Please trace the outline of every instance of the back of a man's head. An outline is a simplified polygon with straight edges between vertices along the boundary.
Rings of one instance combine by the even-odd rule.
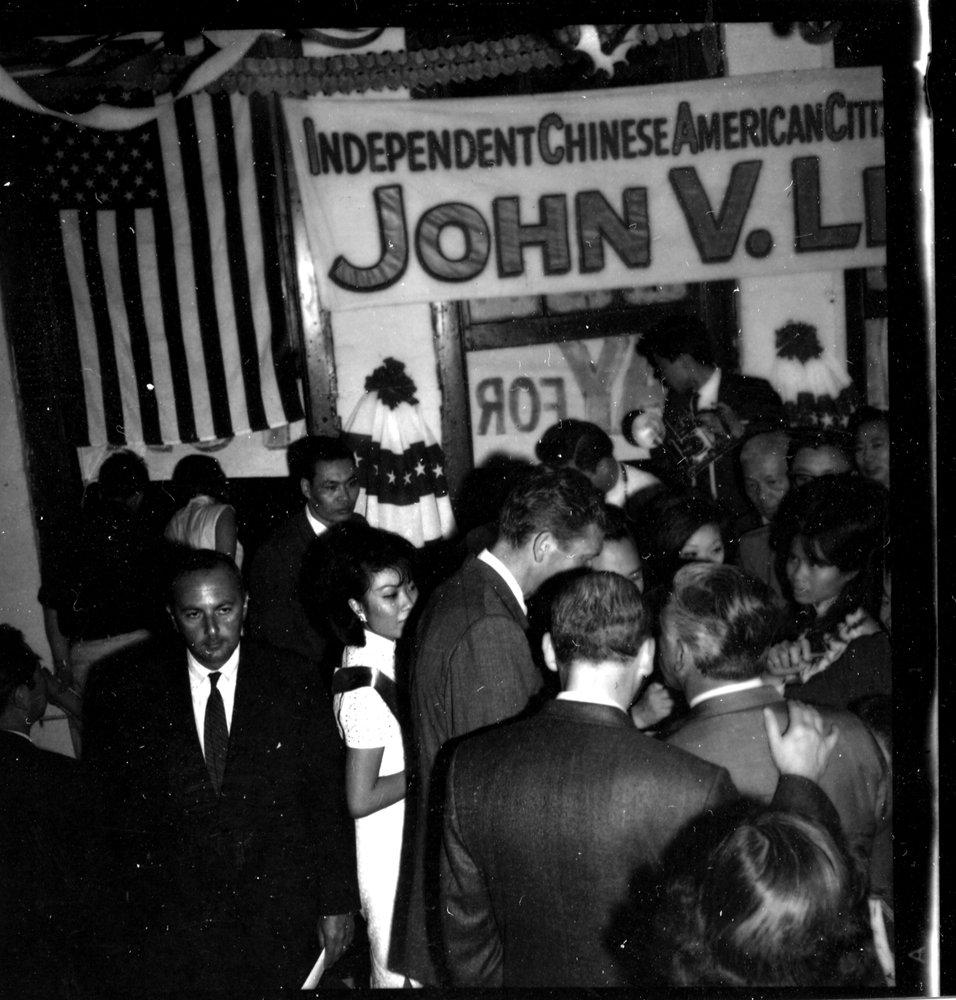
[[[317,464],[344,461],[355,462],[354,453],[344,439],[338,437],[316,436],[301,437],[290,445],[287,452],[287,459],[291,480],[297,484],[303,479],[310,481],[314,478]]]
[[[4,622],[0,627],[0,711],[4,711],[17,688],[24,684],[33,689],[36,669],[40,662],[40,658],[28,645],[21,631]]]
[[[541,463],[555,468],[571,466],[587,473],[593,473],[601,460],[613,456],[613,443],[607,433],[595,424],[571,418],[559,421],[546,430],[536,445],[536,456]]]
[[[603,498],[583,474],[571,468],[553,469],[544,465],[533,469],[510,492],[503,503],[499,520],[499,538],[516,549],[540,532],[548,531],[563,545],[580,536],[593,524],[603,529],[604,523]]]
[[[569,575],[553,599],[551,609],[551,638],[558,666],[568,667],[573,663],[603,663],[609,661],[625,662],[634,658],[650,635],[649,615],[639,590],[630,580],[612,572],[582,572]]]
[[[706,678],[732,681],[750,679],[763,673],[764,659],[778,625],[778,613],[770,587],[738,567],[711,563],[692,563],[680,569],[674,578],[672,592],[664,613],[665,629],[669,629],[691,657],[697,670]]]
[[[666,317],[648,331],[641,335],[636,348],[644,356],[650,359],[657,357],[672,361],[685,353],[703,365],[713,367],[715,363],[709,337],[705,326],[701,320],[695,316],[683,314]]]
[[[149,482],[149,476],[145,461],[133,452],[124,450],[112,454],[105,460],[100,468],[97,479],[101,495],[105,498],[113,500],[125,500],[145,491]]]

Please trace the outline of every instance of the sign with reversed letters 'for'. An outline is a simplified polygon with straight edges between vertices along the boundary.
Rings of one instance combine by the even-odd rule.
[[[405,302],[539,294],[883,265],[886,243],[882,70],[875,68],[784,72],[647,87],[467,100],[351,101],[329,98],[285,99],[284,104],[323,307],[334,310]]]

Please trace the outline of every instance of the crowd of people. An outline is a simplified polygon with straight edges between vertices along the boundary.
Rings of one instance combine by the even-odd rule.
[[[321,955],[326,977],[370,987],[699,985],[870,988],[893,982],[888,415],[864,407],[847,433],[783,428],[766,384],[721,371],[688,331],[673,330],[643,346],[669,388],[660,434],[679,424],[678,405],[714,416],[726,441],[706,461],[677,451],[644,468],[615,459],[610,436],[586,421],[561,420],[541,438],[537,465],[513,468],[500,505],[481,513],[440,560],[455,567],[436,581],[430,551],[370,525],[354,510],[360,485],[354,455],[339,437],[305,437],[289,447],[289,471],[303,505],[263,543],[243,554],[243,528],[217,462],[204,455],[183,460],[169,487],[178,509],[163,524],[142,517],[147,467],[129,451],[108,457],[82,510],[61,528],[39,595],[54,661],[51,673],[12,625],[0,625],[0,768],[13,805],[3,820],[2,976],[15,987],[57,997],[135,988],[140,993],[300,988]],[[31,747],[28,734],[51,700],[70,718],[76,760]]]

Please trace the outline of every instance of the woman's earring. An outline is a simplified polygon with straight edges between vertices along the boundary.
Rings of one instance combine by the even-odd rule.
[[[358,618],[362,624],[367,624],[367,618],[364,612],[356,612]]]

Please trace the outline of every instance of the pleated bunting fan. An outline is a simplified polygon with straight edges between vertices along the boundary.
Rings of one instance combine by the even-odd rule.
[[[366,391],[347,422],[344,435],[357,457],[360,491],[355,511],[364,515],[370,524],[403,536],[419,548],[430,542],[452,537],[456,529],[445,477],[443,452],[421,415],[415,393],[417,387],[405,371],[403,362],[388,357],[365,381]]]

